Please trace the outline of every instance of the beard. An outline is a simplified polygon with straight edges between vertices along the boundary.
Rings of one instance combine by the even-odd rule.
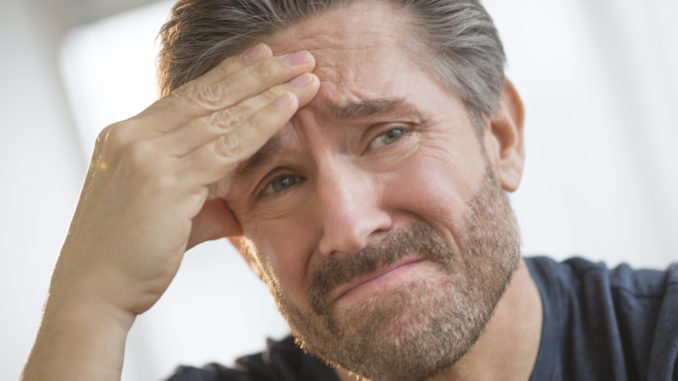
[[[339,366],[353,373],[356,377],[371,380],[424,380],[445,371],[465,355],[481,334],[519,263],[520,251],[517,224],[508,200],[488,165],[482,186],[470,199],[465,215],[463,235],[457,235],[459,252],[452,251],[443,236],[424,221],[418,220],[405,230],[393,231],[387,238],[348,256],[331,256],[317,268],[308,282],[307,295],[316,317],[299,309],[272,280],[269,284],[281,312],[291,326],[292,333],[302,348],[333,366]],[[417,266],[433,266],[436,276],[417,277],[395,289],[377,292],[349,305],[338,305],[330,300],[331,293],[337,287],[361,276],[371,274],[401,259],[411,257],[428,260]]]

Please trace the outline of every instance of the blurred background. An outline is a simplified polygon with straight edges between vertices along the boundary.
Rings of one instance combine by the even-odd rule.
[[[613,265],[626,261],[637,267],[664,267],[678,258],[678,101],[678,3],[674,0],[485,0],[485,4],[496,21],[509,58],[508,74],[523,96],[527,112],[526,129],[527,163],[522,187],[512,198],[522,231],[525,254],[547,254],[560,259],[578,254]],[[0,356],[0,380],[17,379],[36,335],[52,269],[72,216],[96,135],[106,125],[136,114],[156,99],[155,75],[156,35],[173,2],[138,0],[0,0]],[[225,240],[191,249],[169,291],[151,311],[139,317],[128,338],[123,381],[158,380],[168,375],[177,364],[202,365],[211,361],[231,363],[236,356],[263,348],[266,337],[280,338],[288,332],[267,291]]]

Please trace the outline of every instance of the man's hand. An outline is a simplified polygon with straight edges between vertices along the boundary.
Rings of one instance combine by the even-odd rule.
[[[225,203],[219,199],[207,200],[210,185],[219,182],[225,186],[238,165],[253,154],[292,117],[298,108],[310,102],[318,90],[319,80],[310,72],[316,63],[308,52],[273,57],[269,46],[260,44],[239,57],[231,57],[201,77],[184,85],[132,118],[105,128],[99,135],[90,167],[68,235],[55,269],[42,327],[24,374],[25,379],[60,376],[87,379],[118,379],[126,334],[136,316],[151,307],[164,292],[177,272],[185,251],[200,242],[240,233],[240,227]],[[64,355],[70,345],[95,346],[85,352],[87,359]],[[94,373],[83,372],[83,362],[97,362],[90,365]],[[78,328],[99,336],[88,340]],[[109,353],[108,358],[97,358],[96,352]],[[72,327],[84,321],[87,327]],[[69,330],[77,333],[65,335]]]

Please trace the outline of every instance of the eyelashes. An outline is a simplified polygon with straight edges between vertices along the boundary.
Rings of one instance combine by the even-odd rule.
[[[406,129],[399,127],[397,128],[392,128],[380,134],[374,139],[370,143],[368,150],[375,150],[394,143],[402,138],[406,133]]]
[[[283,192],[288,189],[300,183],[305,180],[303,177],[296,175],[288,174],[284,174],[276,177],[267,183],[266,187],[262,191],[258,193],[257,198],[258,199],[274,194]]]

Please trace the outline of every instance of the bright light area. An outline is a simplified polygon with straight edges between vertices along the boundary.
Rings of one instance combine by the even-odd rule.
[[[638,266],[664,266],[678,257],[678,151],[673,148],[678,139],[678,126],[674,115],[678,102],[678,5],[673,1],[574,2],[563,0],[485,1],[505,43],[509,61],[508,72],[523,97],[527,113],[526,131],[527,165],[521,189],[512,198],[522,229],[524,251],[528,254],[544,254],[562,258],[576,254],[614,264],[623,260]],[[235,356],[263,349],[265,336],[281,337],[287,330],[265,289],[226,242],[215,242],[190,251],[176,280],[155,308],[141,317],[130,335],[124,380],[158,379],[169,374],[176,364],[202,365],[210,361],[230,363]],[[172,4],[163,2],[74,30],[63,45],[61,67],[79,131],[83,154],[89,158],[97,133],[108,124],[137,114],[156,99],[155,58],[158,49],[154,39]]]
[[[521,188],[512,199],[523,231],[523,251],[565,257],[577,254],[611,263],[626,261],[638,266],[662,266],[678,257],[678,203],[674,195],[678,193],[678,153],[672,146],[678,139],[678,125],[673,114],[678,102],[678,22],[678,3],[656,0],[641,3],[625,0],[612,3],[526,0],[511,2],[493,0],[484,2],[495,19],[505,44],[509,62],[508,74],[524,98],[527,117],[525,134],[527,151],[526,170]]]
[[[155,40],[160,27],[168,16],[172,3],[165,1],[73,30],[67,37],[62,48],[61,61],[61,69],[85,152],[90,152],[100,130],[114,122],[129,118],[141,111],[159,97],[156,82],[156,59],[159,47]]]

